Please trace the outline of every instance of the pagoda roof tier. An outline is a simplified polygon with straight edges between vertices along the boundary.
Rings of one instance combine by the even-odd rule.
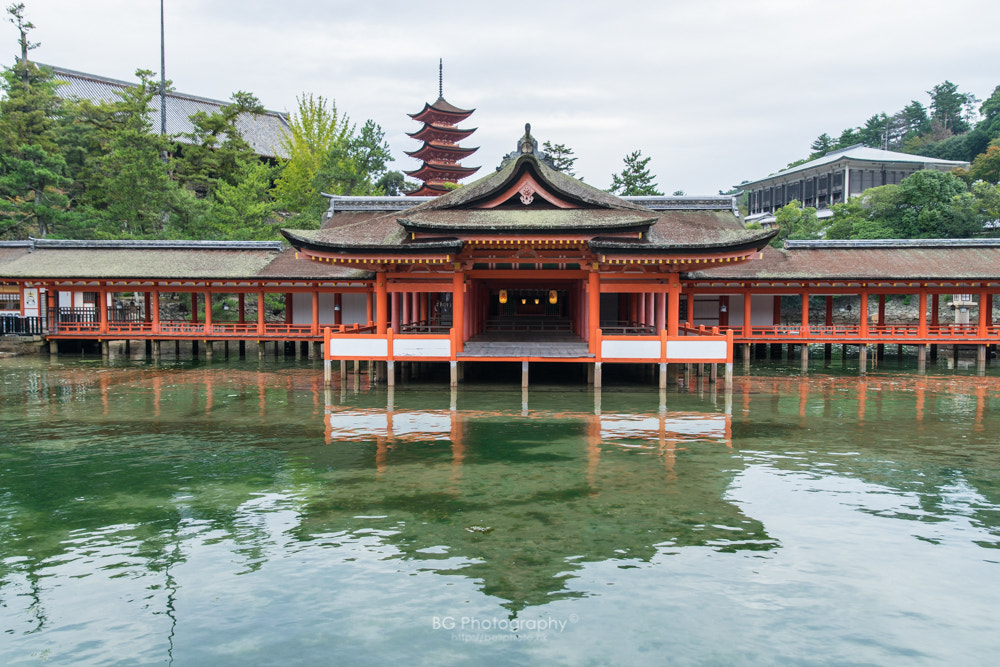
[[[478,147],[465,148],[461,146],[436,144],[426,142],[416,151],[406,151],[407,155],[416,159],[428,162],[432,162],[438,160],[446,160],[459,161],[471,155],[477,151]]]
[[[424,163],[418,170],[404,172],[407,176],[424,181],[456,181],[470,176],[478,171],[481,167],[464,167],[460,165],[440,165],[429,163]]]
[[[439,97],[435,102],[431,104],[425,103],[424,108],[419,112],[415,114],[409,114],[411,118],[420,122],[431,124],[436,124],[453,125],[466,119],[474,113],[474,109],[467,110],[458,108],[446,101],[443,97]]]
[[[473,134],[477,128],[465,129],[450,127],[444,127],[424,124],[418,132],[406,133],[411,137],[418,140],[433,143],[451,143],[456,144]]]
[[[420,188],[412,192],[408,193],[408,196],[416,197],[419,196],[429,196],[434,197],[446,194],[449,190],[442,185],[423,183]]]

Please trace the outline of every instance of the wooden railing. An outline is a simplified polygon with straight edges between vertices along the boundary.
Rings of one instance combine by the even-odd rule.
[[[35,316],[5,315],[0,315],[0,335],[41,335],[44,331],[44,318]]]
[[[985,327],[985,336],[982,335],[977,324],[927,325],[925,334],[921,336],[919,325],[915,323],[904,323],[879,325],[869,324],[863,332],[860,324],[820,325],[811,324],[807,326],[787,324],[771,325],[751,325],[749,336],[744,334],[744,328],[740,326],[727,327],[733,331],[736,342],[786,342],[798,339],[819,342],[826,340],[844,340],[862,342],[866,341],[875,342],[968,341],[1000,342],[996,340],[1000,335],[1000,326],[992,325]]]

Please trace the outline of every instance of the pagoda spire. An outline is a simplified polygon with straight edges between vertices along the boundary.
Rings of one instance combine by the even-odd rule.
[[[415,114],[409,114],[411,118],[423,124],[420,130],[408,135],[423,142],[422,146],[414,151],[408,151],[407,155],[422,161],[421,167],[405,174],[423,182],[420,188],[408,194],[415,196],[437,196],[448,191],[446,184],[454,184],[478,171],[480,167],[462,167],[460,161],[474,153],[478,148],[464,148],[457,143],[472,134],[476,129],[462,129],[455,126],[472,115],[474,110],[461,109],[447,102],[443,96],[443,58],[439,58],[439,97],[433,104],[425,104],[423,110]]]

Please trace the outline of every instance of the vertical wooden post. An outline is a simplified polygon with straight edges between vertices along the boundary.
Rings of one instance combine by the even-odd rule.
[[[265,297],[263,289],[259,287],[257,294],[257,331],[258,335],[264,335],[266,331],[265,312]],[[263,344],[261,341],[259,344],[262,348]]]
[[[928,336],[927,315],[927,293],[925,288],[922,286],[918,296],[918,338],[924,339]]]
[[[379,273],[376,275],[375,286],[376,290],[374,295],[376,316],[376,332],[380,335],[386,335],[388,327],[389,308],[386,278],[384,273]]]
[[[977,337],[982,340],[987,337],[987,319],[991,316],[987,309],[987,292],[981,291],[978,296],[979,306],[979,311],[977,319]],[[984,353],[985,347],[980,344],[980,354]],[[985,357],[983,357],[983,363],[985,363]]]
[[[147,313],[151,318],[152,334],[160,334],[160,294],[158,290],[154,290],[150,295],[149,303]],[[156,354],[158,357],[159,351],[157,350]]]
[[[859,325],[860,335],[864,340],[864,344],[867,344],[868,330],[868,293],[866,289],[860,293],[859,320]]]
[[[452,304],[453,312],[453,327],[456,331],[455,340],[455,349],[453,354],[458,354],[463,350],[466,333],[465,322],[466,317],[465,310],[465,277],[460,264],[454,263],[453,288]]]
[[[667,322],[667,333],[668,337],[677,337],[679,334],[679,320],[681,288],[679,280],[679,274],[673,274],[670,276]],[[688,299],[688,321],[691,322],[693,317],[693,303],[689,294]]]
[[[600,326],[600,277],[597,265],[594,265],[588,276],[587,338],[589,345],[589,351],[592,355],[596,353],[595,346],[597,338],[596,333]]]
[[[656,305],[655,303],[656,318],[655,327],[658,332],[666,329],[667,311],[667,292],[660,292],[656,294]]]
[[[198,292],[192,292],[191,295],[191,323],[195,324],[199,322],[198,305]]]
[[[317,335],[320,329],[319,318],[319,298],[320,294],[318,289],[314,289],[311,295],[311,335]],[[338,324],[339,314],[335,306],[334,319],[334,324]],[[335,296],[335,304],[336,304],[339,294]]]
[[[205,333],[211,333],[212,329],[212,301],[210,292],[205,292],[204,297],[205,318],[204,329]]]
[[[801,295],[801,306],[802,310],[801,315],[801,335],[807,337],[809,334],[809,296],[808,292],[803,292]]]
[[[743,337],[749,339],[752,334],[752,298],[749,290],[745,290],[743,296]],[[749,352],[747,352],[746,357],[747,362],[749,362]]]

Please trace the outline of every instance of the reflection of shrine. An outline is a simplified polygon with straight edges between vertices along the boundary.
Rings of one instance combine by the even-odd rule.
[[[723,498],[727,488],[742,467],[731,451],[729,414],[667,411],[645,414],[623,412],[589,413],[541,409],[524,412],[450,409],[434,410],[395,408],[391,396],[388,408],[362,409],[327,404],[326,441],[336,448],[374,448],[375,475],[383,484],[330,485],[320,505],[338,508],[324,514],[311,513],[302,529],[312,533],[342,530],[354,514],[386,514],[402,529],[386,539],[411,559],[434,560],[446,553],[450,569],[439,572],[481,580],[483,592],[503,599],[511,611],[573,595],[572,574],[583,562],[615,559],[648,561],[664,548],[702,546],[723,550],[770,549],[775,545],[761,526]],[[453,568],[456,557],[466,561],[465,567]]]

